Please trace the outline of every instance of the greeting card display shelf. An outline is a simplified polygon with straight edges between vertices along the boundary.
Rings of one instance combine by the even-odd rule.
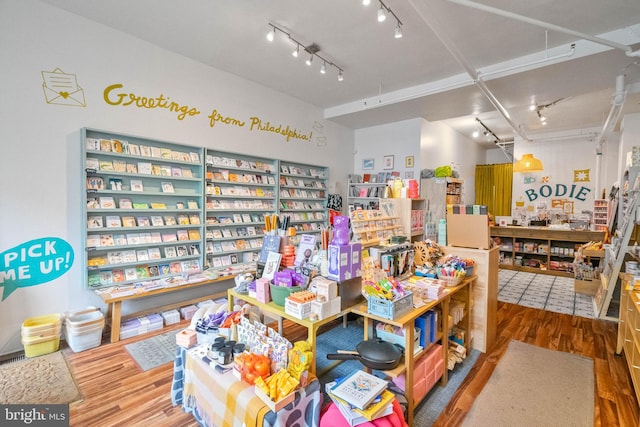
[[[328,224],[326,201],[329,169],[325,167],[232,153],[95,129],[85,128],[81,130],[82,150],[82,213],[85,223],[82,229],[86,248],[83,260],[84,281],[87,288],[96,289],[134,282],[156,282],[207,267],[213,267],[223,274],[229,270],[243,269],[254,264],[261,247],[265,215],[288,215],[290,225],[300,233],[316,233]],[[160,258],[143,257],[127,263],[126,268],[150,269],[150,277],[135,275],[130,269],[128,278],[122,279],[124,263],[104,262],[104,259],[120,259],[119,251],[151,249],[157,257],[156,247],[160,249]],[[173,250],[182,249],[184,239],[177,235],[185,231],[189,237],[184,258],[173,257]],[[133,242],[121,243],[133,233],[143,235]],[[191,262],[177,265],[172,262]]]
[[[85,250],[83,258],[86,288],[94,289],[140,282],[155,282],[202,269],[203,259],[203,152],[201,148],[92,129],[84,128],[82,132],[82,183]]]

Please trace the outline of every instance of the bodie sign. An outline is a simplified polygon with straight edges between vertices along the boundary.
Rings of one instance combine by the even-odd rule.
[[[555,186],[547,184],[540,186],[538,190],[532,189],[525,190],[525,194],[527,195],[529,201],[532,202],[540,197],[549,198],[551,197],[556,198],[573,198],[579,201],[585,201],[588,194],[592,191],[590,188],[573,184],[569,187],[563,184],[555,184]]]

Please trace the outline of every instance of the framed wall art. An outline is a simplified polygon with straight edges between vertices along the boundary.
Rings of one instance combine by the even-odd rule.
[[[408,168],[413,168],[414,166],[414,156],[406,156],[405,159],[405,167]]]
[[[362,164],[362,169],[365,170],[369,170],[374,169],[374,159],[363,159]]]
[[[392,155],[387,155],[383,157],[383,169],[387,170],[392,169],[393,169],[394,165],[394,156]]]

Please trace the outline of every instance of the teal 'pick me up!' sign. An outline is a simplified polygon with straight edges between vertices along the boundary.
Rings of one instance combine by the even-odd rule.
[[[2,302],[18,288],[39,285],[53,280],[61,276],[71,268],[74,260],[74,252],[69,243],[59,238],[53,237],[46,237],[32,240],[0,253],[0,286],[4,287],[2,298]]]

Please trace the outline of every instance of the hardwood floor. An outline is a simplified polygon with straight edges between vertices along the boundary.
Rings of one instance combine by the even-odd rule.
[[[615,354],[617,324],[538,310],[506,303],[498,303],[498,337],[496,346],[489,352],[481,355],[470,373],[436,422],[435,426],[455,426],[459,425],[490,376],[511,339],[594,358],[596,383],[595,426],[638,426],[640,414],[624,358]],[[171,406],[170,393],[173,365],[169,363],[146,372],[141,371],[124,348],[125,344],[151,336],[147,335],[105,345],[75,354],[69,349],[63,350],[83,396],[83,401],[72,404],[70,410],[70,426],[140,426],[144,425],[165,426],[197,426],[190,414],[183,413],[181,408]],[[291,340],[306,336],[306,331],[285,322],[285,332]],[[170,326],[177,331],[187,326],[188,322]],[[170,328],[166,328],[156,334],[167,332]]]
[[[639,426],[639,410],[624,356],[615,355],[617,324],[612,322],[590,319],[524,307],[513,304],[498,302],[498,336],[494,348],[487,353],[481,354],[474,366],[436,422],[433,426],[455,426],[460,425],[506,350],[508,343],[512,339],[546,348],[568,352],[594,358],[596,391],[595,396],[594,426]]]

